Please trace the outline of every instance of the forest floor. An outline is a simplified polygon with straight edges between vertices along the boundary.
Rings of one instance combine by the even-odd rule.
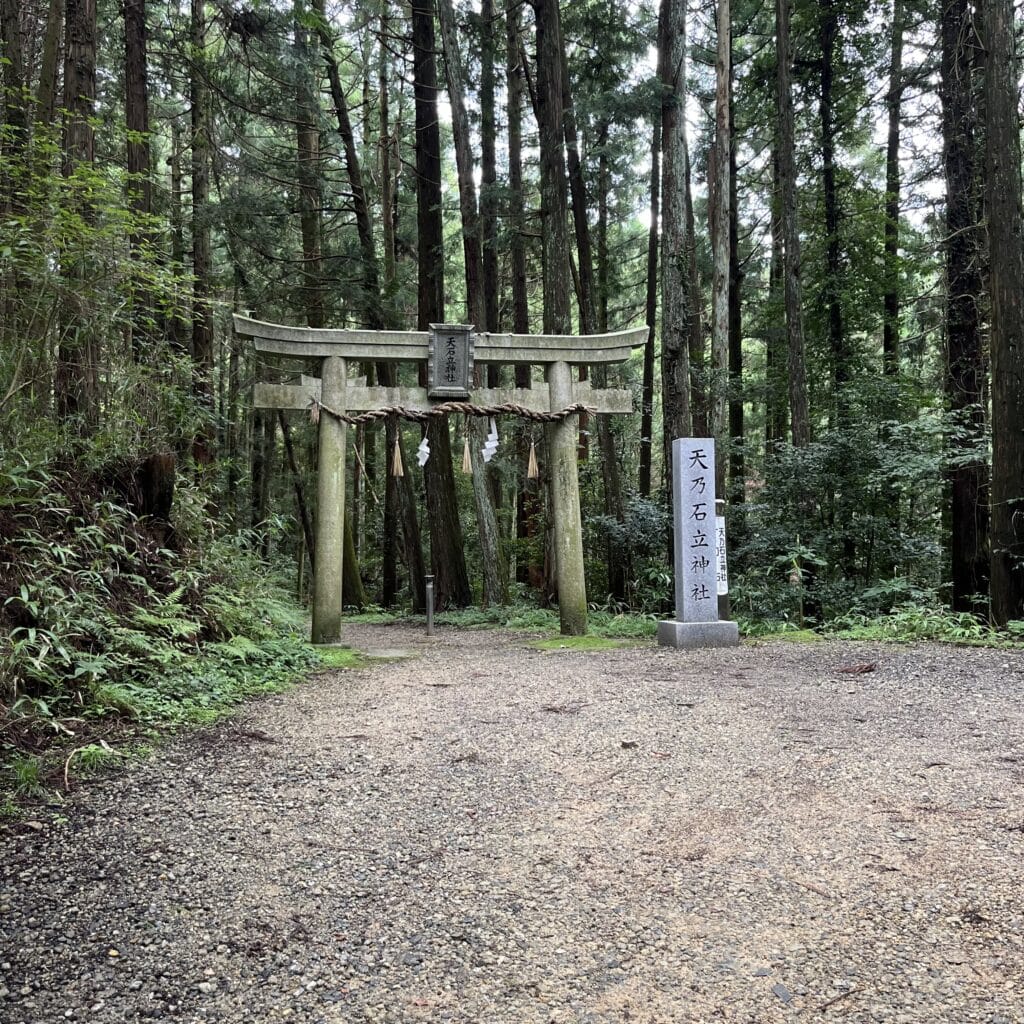
[[[444,629],[432,640],[410,625],[355,625],[345,631],[349,644],[384,656],[357,670],[324,673],[287,693],[256,702],[216,728],[183,734],[128,770],[81,786],[64,808],[10,824],[0,836],[0,1021],[39,1024],[68,1020],[339,1024],[354,1021],[553,1022],[774,1021],[1020,1022],[1024,1017],[1024,662],[1021,653],[921,645],[750,643],[727,651],[681,652],[643,643],[600,652],[538,651],[522,633]]]

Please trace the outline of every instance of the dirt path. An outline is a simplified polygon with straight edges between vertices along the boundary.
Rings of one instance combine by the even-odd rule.
[[[60,1021],[317,1022],[384,1021],[543,1022],[779,1021],[1024,1022],[1024,658],[1019,654],[944,648],[766,644],[697,654],[642,647],[590,654],[534,652],[521,634],[446,631],[431,643],[409,627],[351,627],[346,638],[360,648],[408,648],[413,658],[329,675],[255,706],[216,730],[178,739],[150,762],[81,791],[60,819],[15,825],[0,841],[0,1022],[44,1024]],[[877,662],[869,674],[843,674],[841,667]]]

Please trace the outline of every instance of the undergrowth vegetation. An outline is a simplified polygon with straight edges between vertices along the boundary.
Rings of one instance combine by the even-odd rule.
[[[0,473],[0,740],[6,788],[24,796],[37,796],[47,785],[46,753],[70,750],[80,771],[94,769],[122,756],[107,741],[183,722],[210,722],[243,697],[279,688],[317,660],[304,638],[304,619],[277,578],[254,553],[245,535],[210,540],[188,523],[188,509],[202,497],[181,486],[175,502],[183,515],[172,524],[155,524],[134,514],[112,489],[79,472],[24,466]]]

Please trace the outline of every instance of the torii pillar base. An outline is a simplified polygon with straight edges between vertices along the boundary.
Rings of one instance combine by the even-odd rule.
[[[685,649],[692,649],[712,647],[728,647],[738,645],[740,641],[737,623],[729,621],[687,622],[675,620],[663,620],[658,622],[657,637],[659,645]]]

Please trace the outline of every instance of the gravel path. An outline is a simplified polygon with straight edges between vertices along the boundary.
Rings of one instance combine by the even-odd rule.
[[[589,654],[530,650],[522,634],[446,630],[431,642],[407,626],[349,627],[346,638],[359,648],[406,648],[412,658],[321,676],[289,693],[252,705],[232,723],[174,740],[149,762],[81,789],[59,818],[18,823],[0,838],[0,1022],[38,1024],[69,1020],[336,1024],[353,1021],[559,1022],[774,1021],[1024,1022],[1024,658],[1019,653],[843,644],[763,644],[697,654],[641,646]],[[855,675],[839,669],[874,662],[876,670]]]

